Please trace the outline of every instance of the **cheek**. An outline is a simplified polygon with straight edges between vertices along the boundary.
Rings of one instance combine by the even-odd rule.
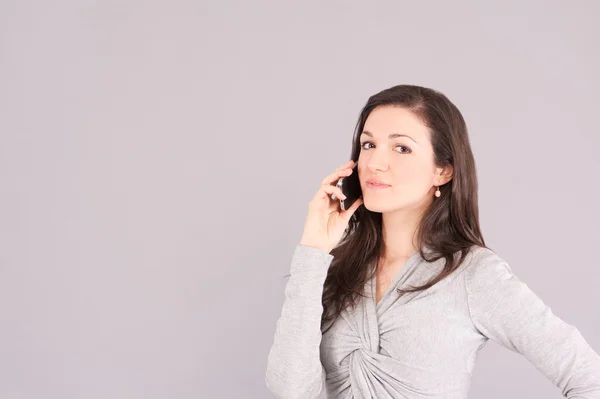
[[[424,184],[429,181],[432,172],[422,165],[405,165],[404,167],[397,169],[397,172],[395,174],[395,179],[398,184],[402,185],[406,184],[415,185],[415,184],[420,185],[419,183]]]
[[[411,164],[407,163],[397,168],[394,174],[394,178],[397,188],[404,192],[408,191],[412,191],[416,193],[427,192],[431,187],[432,177],[434,174],[434,169],[423,162],[415,162]]]

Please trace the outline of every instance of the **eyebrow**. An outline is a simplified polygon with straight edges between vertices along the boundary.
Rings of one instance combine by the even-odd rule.
[[[393,134],[389,134],[388,137],[390,139],[401,137],[406,137],[418,144],[416,140],[415,140],[410,136],[403,134],[395,133],[391,133]],[[366,130],[361,133],[371,137],[374,137],[372,133]]]

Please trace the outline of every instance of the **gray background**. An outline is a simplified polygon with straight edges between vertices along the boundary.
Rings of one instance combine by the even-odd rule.
[[[54,1],[1,0],[0,15],[0,399],[51,398],[270,398],[263,377],[293,250],[300,238],[308,204],[324,176],[349,159],[352,131],[360,110],[371,94],[400,83],[420,84],[443,91],[461,110],[468,124],[480,181],[481,226],[488,245],[508,261],[515,272],[564,320],[577,326],[596,352],[600,350],[599,230],[598,137],[600,27],[596,22],[600,7],[595,1],[349,2]],[[521,355],[490,342],[480,353],[470,389],[472,398],[560,398],[560,392]]]

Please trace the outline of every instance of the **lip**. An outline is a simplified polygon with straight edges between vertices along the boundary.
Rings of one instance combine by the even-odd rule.
[[[375,189],[389,188],[391,186],[389,185],[384,183],[379,180],[374,178],[371,178],[367,180],[366,184],[368,188]]]
[[[370,190],[375,190],[385,188],[390,188],[390,186],[383,184],[379,184],[367,183],[367,188],[372,189]]]
[[[380,180],[376,179],[372,177],[373,178],[368,179],[367,181],[367,185],[370,185],[374,187],[389,187],[390,185],[385,183]]]

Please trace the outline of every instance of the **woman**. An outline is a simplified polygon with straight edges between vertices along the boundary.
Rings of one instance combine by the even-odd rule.
[[[268,359],[266,384],[276,397],[311,399],[327,391],[328,398],[466,398],[477,353],[490,338],[509,349],[522,354],[553,382],[565,397],[600,398],[600,358],[576,328],[562,320],[513,274],[507,262],[486,246],[479,227],[476,170],[464,119],[455,105],[439,92],[418,86],[400,85],[383,91],[371,97],[362,111],[357,124],[350,161],[325,178],[310,204],[302,238],[293,255],[284,304]],[[344,198],[340,189],[334,185],[340,177],[351,175],[355,162],[363,194],[348,210],[342,212],[333,196]]]

